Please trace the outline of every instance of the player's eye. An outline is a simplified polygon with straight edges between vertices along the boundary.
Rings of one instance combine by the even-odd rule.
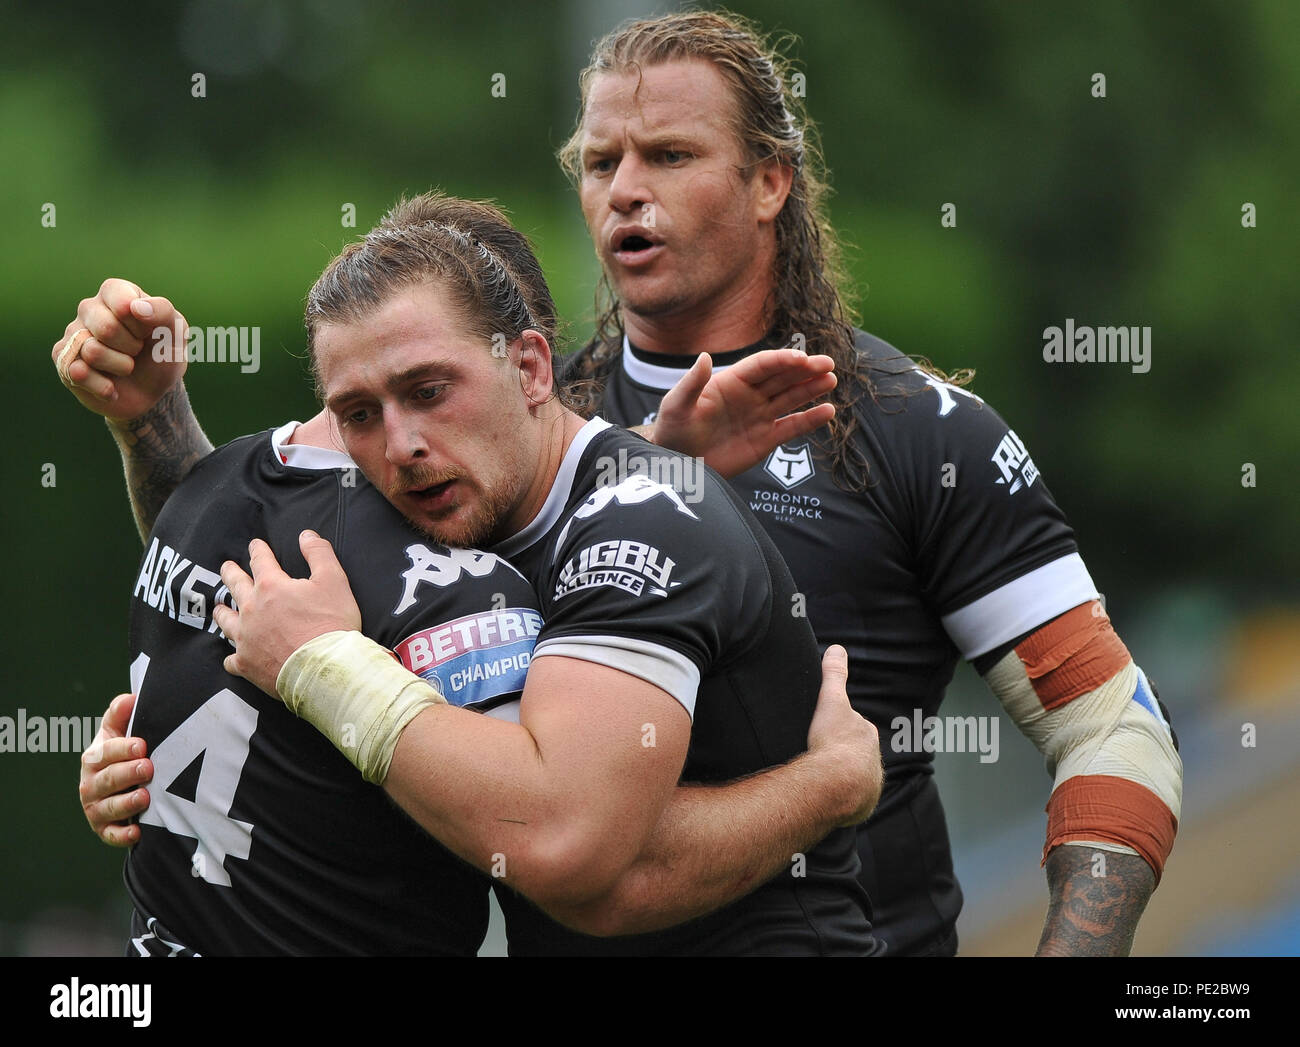
[[[442,385],[419,386],[414,392],[414,396],[417,400],[426,402],[434,400],[440,396],[446,387]]]
[[[614,162],[611,158],[596,158],[588,161],[587,168],[588,172],[592,174],[599,175],[608,174],[613,170]]]
[[[679,150],[670,149],[662,151],[661,156],[665,163],[671,166],[675,166],[692,158],[692,154]]]
[[[363,424],[369,419],[370,415],[368,408],[358,408],[345,412],[340,416],[340,420],[345,424],[351,426],[358,426]]]

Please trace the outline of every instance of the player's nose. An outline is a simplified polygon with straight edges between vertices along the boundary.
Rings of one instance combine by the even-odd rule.
[[[429,454],[429,441],[416,422],[414,418],[401,412],[384,410],[384,423],[386,450],[386,458],[392,465],[407,465],[426,459]]]
[[[627,213],[639,209],[652,201],[653,195],[649,185],[648,168],[636,154],[629,152],[622,156],[609,183],[609,202],[612,209],[620,213]]]

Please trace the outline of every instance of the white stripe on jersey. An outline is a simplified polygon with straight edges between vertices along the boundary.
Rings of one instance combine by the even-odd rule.
[[[623,353],[621,358],[624,371],[632,380],[651,388],[666,391],[672,388],[695,362],[696,357],[691,355],[682,355],[682,368],[665,367],[648,363],[636,357],[630,349],[627,336],[624,335]],[[723,365],[713,364],[712,373],[720,373],[735,365]]]
[[[966,660],[971,660],[1031,631],[1055,617],[1081,604],[1099,598],[1099,594],[1079,554],[1074,553],[1053,561],[1026,574],[942,618],[943,626]]]
[[[493,553],[507,559],[532,545],[550,532],[562,513],[570,497],[579,462],[588,445],[598,434],[611,427],[611,423],[595,416],[578,431],[566,452],[549,493],[538,515],[518,533],[491,547]]]
[[[664,690],[682,705],[693,720],[695,703],[700,682],[700,671],[693,661],[682,654],[661,645],[633,637],[609,635],[577,635],[559,637],[538,643],[533,653],[533,661],[548,655],[575,658],[607,666],[640,678]]]

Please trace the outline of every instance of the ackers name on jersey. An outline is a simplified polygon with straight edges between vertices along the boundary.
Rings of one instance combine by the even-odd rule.
[[[190,560],[154,536],[133,591],[133,598],[139,598],[150,607],[185,625],[215,633],[221,633],[212,615],[215,605],[224,600],[228,603],[229,589],[222,583],[218,573]]]

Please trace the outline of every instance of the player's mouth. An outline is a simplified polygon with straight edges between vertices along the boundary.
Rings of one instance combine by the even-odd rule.
[[[620,265],[630,268],[636,268],[648,265],[666,249],[666,245],[654,232],[643,227],[619,227],[610,238],[611,255]]]
[[[407,499],[412,502],[422,511],[433,513],[444,511],[454,504],[455,496],[454,487],[457,481],[454,479],[422,488],[414,489],[408,489],[404,494]]]

